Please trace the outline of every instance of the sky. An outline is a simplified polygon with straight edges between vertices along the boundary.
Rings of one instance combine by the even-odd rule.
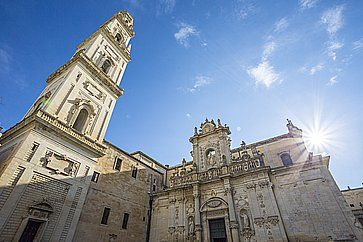
[[[129,64],[121,84],[126,93],[118,99],[106,136],[108,141],[129,152],[141,150],[162,163],[172,165],[180,163],[183,158],[190,160],[191,143],[187,140],[206,118],[215,120],[219,118],[230,127],[233,148],[238,147],[242,140],[249,143],[273,137],[287,132],[286,123],[287,118],[303,130],[308,148],[316,154],[327,154],[331,156],[329,168],[340,188],[362,186],[363,178],[363,111],[363,82],[363,1],[354,0],[350,1],[296,0],[287,1],[221,0],[202,0],[186,1],[176,0],[74,1],[46,0],[30,1],[0,1],[0,124],[5,130],[19,122],[45,86],[45,81],[52,72],[71,58],[77,45],[95,31],[105,21],[119,10],[127,10],[134,18],[135,36],[132,40],[132,60]]]

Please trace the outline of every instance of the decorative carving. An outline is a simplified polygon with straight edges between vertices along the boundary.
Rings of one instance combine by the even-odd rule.
[[[248,183],[247,185],[246,183],[246,188],[249,189],[253,189],[257,186],[256,185],[255,183]]]
[[[213,189],[212,189],[211,193],[211,197],[216,197],[217,195],[216,191]]]
[[[40,160],[43,167],[52,170],[55,174],[59,174],[76,177],[77,172],[80,165],[78,162],[77,162],[69,160],[66,155],[56,154],[55,152],[51,151],[48,150],[43,158]]]
[[[188,220],[188,235],[190,236],[194,235],[194,229],[195,231],[194,222],[194,217],[192,216],[190,216]]]
[[[102,91],[101,91],[93,84],[89,81],[88,80],[83,83],[84,88],[90,95],[95,97],[103,102],[105,100],[106,96]]]
[[[257,196],[257,201],[259,201],[259,204],[262,209],[263,207],[264,209],[265,205],[263,201],[263,194],[262,193],[258,193]]]
[[[262,217],[254,218],[254,222],[257,226],[262,227],[264,224],[266,228],[269,229],[270,229],[272,224],[272,226],[276,226],[277,225],[279,221],[279,217],[276,215],[272,216],[266,216]]]
[[[215,179],[219,179],[220,175],[229,175],[227,174],[236,175],[243,174],[254,171],[264,166],[261,161],[261,157],[260,156],[256,157],[250,157],[250,160],[242,162],[235,162],[229,165],[223,167],[217,168],[211,168],[207,171],[198,173],[199,174],[192,173],[193,170],[189,172],[184,176],[178,176],[178,174],[174,174],[170,179],[170,187],[179,186],[189,184],[196,181],[207,181]],[[216,156],[218,152],[216,152],[215,155],[211,154],[209,155],[210,159],[208,160],[208,164],[214,164]],[[250,183],[246,185],[248,189],[253,189],[257,186],[253,183]],[[208,147],[218,147],[218,145],[214,144],[209,144]],[[203,155],[203,151],[200,151],[200,157],[206,159]],[[203,167],[203,159],[202,160],[201,167]],[[262,187],[264,184],[261,183]]]
[[[243,228],[242,231],[242,236],[248,239],[249,239],[256,234],[255,233],[251,228]]]
[[[211,149],[207,150],[206,154],[206,158],[208,163],[210,166],[214,166],[216,163],[216,151],[214,149]]]
[[[215,208],[220,206],[222,202],[219,200],[211,200],[213,201],[209,201],[207,204],[208,207]]]
[[[269,181],[265,180],[263,181],[258,182],[258,185],[262,188],[268,187],[270,183]]]

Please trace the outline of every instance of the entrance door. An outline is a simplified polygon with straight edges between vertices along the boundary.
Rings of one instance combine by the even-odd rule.
[[[225,223],[224,218],[220,218],[222,219],[217,219],[209,220],[210,239],[211,242],[227,242],[226,231],[225,227]]]
[[[42,222],[40,222],[32,220],[28,220],[28,222],[22,234],[20,240],[19,238],[19,242],[32,242],[36,236],[37,233],[39,229]]]

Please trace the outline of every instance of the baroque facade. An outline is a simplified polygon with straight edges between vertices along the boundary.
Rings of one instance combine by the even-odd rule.
[[[343,191],[350,204],[354,204],[356,211],[347,203],[329,171],[329,157],[311,154],[305,147],[301,130],[288,121],[286,134],[251,144],[242,143],[240,147],[231,148],[230,131],[228,126],[221,123],[207,120],[194,130],[194,134],[190,139],[192,146],[192,160],[173,167],[161,164],[141,151],[129,153],[103,139],[116,102],[123,93],[123,89],[119,87],[127,65],[130,60],[130,40],[134,36],[133,19],[128,12],[118,12],[108,20],[94,33],[80,44],[72,58],[48,77],[46,87],[21,121],[0,136],[0,241],[183,241],[363,241],[362,227],[359,221],[361,196]]]

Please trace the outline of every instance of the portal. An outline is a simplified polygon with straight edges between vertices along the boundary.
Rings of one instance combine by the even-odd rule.
[[[24,230],[20,239],[19,238],[19,242],[30,242],[34,240],[40,227],[42,222],[35,221],[33,220],[29,220]]]
[[[217,219],[209,220],[210,239],[211,242],[227,242],[226,231],[225,226],[225,222],[224,218],[219,218],[221,219]]]

